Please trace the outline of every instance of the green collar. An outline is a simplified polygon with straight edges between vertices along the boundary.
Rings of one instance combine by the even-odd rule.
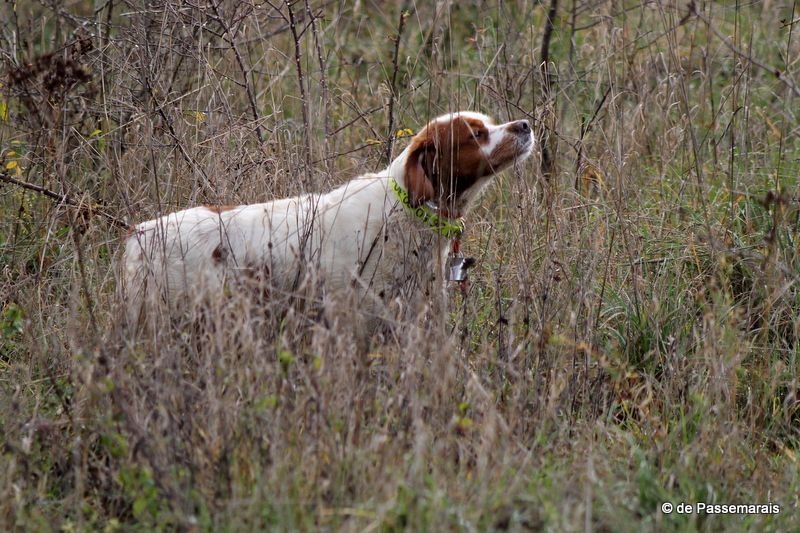
[[[402,188],[393,177],[390,181],[390,185],[398,199],[405,209],[426,225],[441,235],[446,238],[457,238],[465,229],[463,219],[449,219],[439,214],[432,208],[427,205],[422,205],[415,207],[411,206],[409,192]]]

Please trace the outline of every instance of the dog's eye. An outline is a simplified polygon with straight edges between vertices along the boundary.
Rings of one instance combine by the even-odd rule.
[[[477,139],[482,139],[485,135],[483,131],[479,130],[474,132],[474,137]]]

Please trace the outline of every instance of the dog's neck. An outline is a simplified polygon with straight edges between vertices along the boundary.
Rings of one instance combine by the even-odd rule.
[[[491,179],[491,177],[487,177],[454,199],[444,198],[440,191],[435,191],[440,197],[436,200],[429,200],[423,205],[436,212],[437,216],[452,220],[463,218],[474,204],[476,199],[480,196],[480,192]],[[380,176],[394,179],[404,191],[408,191],[408,185],[406,181],[406,165],[411,147],[406,147],[390,164],[388,168],[381,172]]]
[[[455,239],[459,237],[464,230],[464,226],[463,219],[451,217],[436,206],[428,203],[417,206],[412,206],[409,193],[395,178],[389,178],[389,185],[396,198],[406,212],[443,237],[450,239]]]

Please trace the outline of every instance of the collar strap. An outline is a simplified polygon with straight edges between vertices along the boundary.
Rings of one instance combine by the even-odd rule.
[[[459,237],[465,228],[463,219],[450,219],[436,212],[436,210],[428,205],[412,206],[409,193],[399,185],[399,184],[393,177],[390,181],[391,187],[404,209],[445,238],[455,238]]]

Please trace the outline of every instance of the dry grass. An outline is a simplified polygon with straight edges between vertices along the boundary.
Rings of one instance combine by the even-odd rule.
[[[0,521],[4,529],[305,529],[796,530],[798,526],[800,235],[797,176],[800,170],[798,11],[793,2],[688,2],[560,2],[549,52],[552,87],[543,86],[538,56],[548,6],[530,2],[447,2],[411,4],[395,51],[402,12],[391,2],[302,2],[278,3],[178,0],[40,3],[28,0],[1,5],[0,147],[5,175],[67,197],[59,201],[6,182],[0,189],[0,309]],[[534,119],[553,164],[545,180],[536,161],[504,174],[471,219],[464,246],[478,261],[469,295],[450,294],[449,315],[404,323],[365,359],[358,357],[352,332],[358,311],[346,302],[331,302],[337,319],[325,322],[279,299],[260,303],[235,295],[209,311],[203,323],[175,316],[159,330],[134,336],[119,319],[115,266],[124,232],[99,212],[133,222],[187,205],[262,201],[337,185],[349,176],[385,166],[390,130],[418,127],[439,113],[469,107],[498,117]],[[662,502],[779,503],[778,515],[664,515]]]

